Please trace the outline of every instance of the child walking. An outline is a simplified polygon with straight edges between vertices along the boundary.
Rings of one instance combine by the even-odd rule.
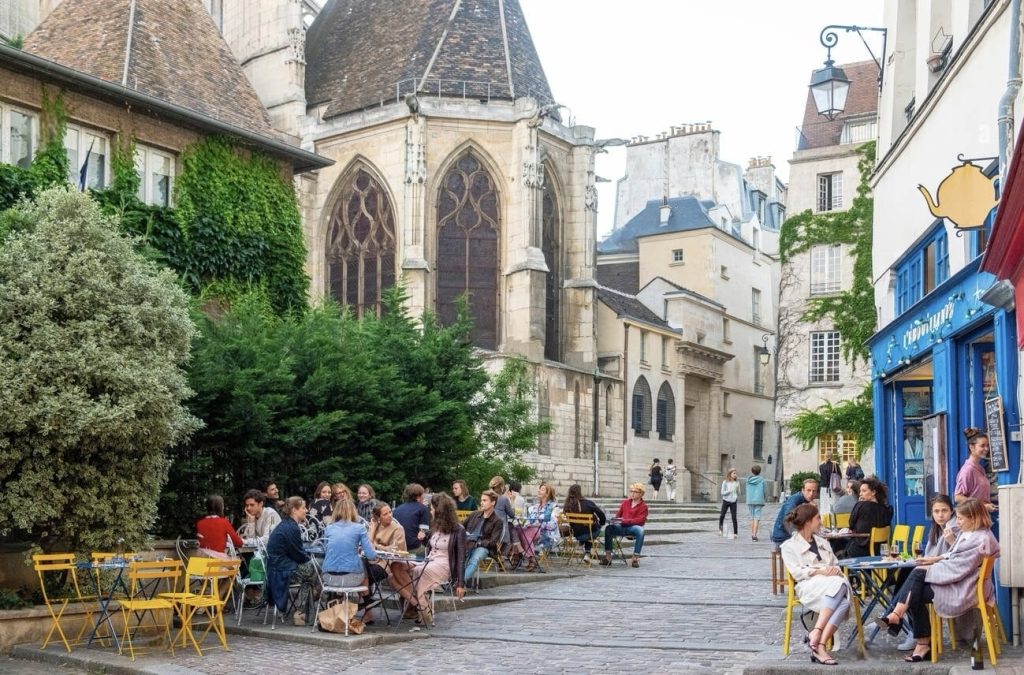
[[[739,485],[737,477],[737,469],[729,469],[721,486],[722,503],[721,507],[719,523],[719,528],[721,535],[734,539],[738,536],[737,510],[737,504],[739,489]],[[727,510],[731,512],[733,531],[731,535],[726,535],[723,525]]]

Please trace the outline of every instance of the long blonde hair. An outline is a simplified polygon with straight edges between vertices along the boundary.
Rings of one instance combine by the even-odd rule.
[[[332,518],[334,523],[341,522],[357,522],[359,518],[354,502],[349,498],[343,498],[337,501],[332,512]]]

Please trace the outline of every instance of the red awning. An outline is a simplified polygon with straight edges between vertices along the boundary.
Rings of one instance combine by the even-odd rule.
[[[1021,279],[1021,264],[1024,259],[1024,167],[1024,133],[1019,133],[1016,145],[1002,192],[995,221],[990,239],[987,244],[981,266],[982,270],[994,274],[1000,279],[1008,279],[1016,286]]]

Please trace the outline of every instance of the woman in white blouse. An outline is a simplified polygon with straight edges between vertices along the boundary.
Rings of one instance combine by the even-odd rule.
[[[850,587],[827,540],[815,535],[822,525],[817,507],[812,504],[802,504],[794,509],[785,519],[792,525],[793,535],[781,545],[781,553],[785,566],[796,582],[795,591],[800,602],[807,610],[819,613],[815,627],[808,634],[811,651],[811,662],[834,666],[838,663],[824,647],[842,622],[848,617],[850,606]]]

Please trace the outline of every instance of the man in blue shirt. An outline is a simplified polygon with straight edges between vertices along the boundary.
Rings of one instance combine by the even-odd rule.
[[[785,518],[793,509],[802,504],[811,502],[816,497],[818,486],[818,481],[814,479],[808,479],[803,482],[801,491],[793,494],[784,502],[777,516],[772,533],[771,539],[776,548],[790,538],[791,534],[785,525]]]
[[[412,483],[406,486],[403,495],[403,503],[393,510],[393,517],[403,528],[405,534],[407,551],[415,555],[422,552],[423,545],[430,522],[430,514],[428,508],[420,502],[425,490],[420,484]]]

